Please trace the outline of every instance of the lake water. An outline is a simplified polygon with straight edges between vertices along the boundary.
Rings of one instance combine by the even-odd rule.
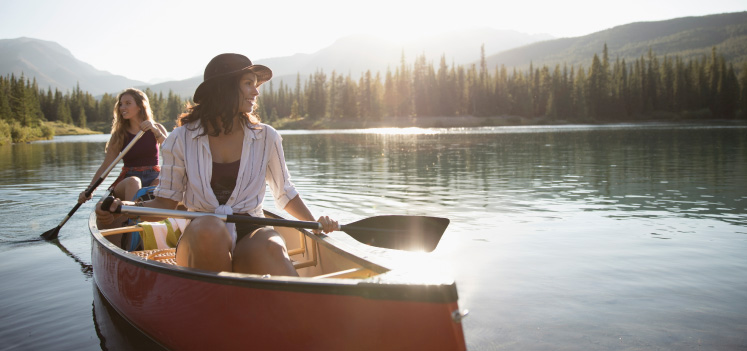
[[[291,176],[313,213],[334,215],[342,224],[381,214],[433,215],[452,219],[438,248],[428,256],[434,268],[456,279],[461,307],[471,311],[463,323],[468,350],[747,350],[747,125],[643,124],[639,125],[468,128],[464,129],[388,129],[341,131],[281,131]],[[132,330],[99,296],[91,277],[88,219],[93,204],[86,203],[61,230],[58,244],[38,240],[39,235],[60,223],[103,160],[105,136],[57,137],[53,141],[0,146],[0,349],[92,350],[153,347],[142,334]],[[119,170],[118,166],[104,184],[110,184]]]

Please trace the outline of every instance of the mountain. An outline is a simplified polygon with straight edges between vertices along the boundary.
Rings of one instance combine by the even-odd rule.
[[[578,67],[581,63],[585,69],[589,69],[594,54],[601,55],[606,42],[610,60],[623,59],[630,62],[648,54],[650,48],[656,56],[680,57],[685,61],[710,55],[713,47],[729,62],[737,64],[747,61],[747,12],[739,12],[695,17],[687,17],[661,21],[633,23],[612,28],[580,37],[559,39],[535,43],[512,49],[488,56],[485,60],[490,68],[503,65],[510,69],[526,70],[532,62],[535,67],[548,66],[552,69],[556,64]]]
[[[480,57],[480,48],[484,43],[486,52],[498,52],[539,41],[553,38],[548,35],[531,35],[513,31],[478,28],[416,38],[402,43],[396,43],[368,35],[360,35],[343,37],[331,45],[313,54],[300,54],[288,57],[258,60],[272,68],[277,76],[294,75],[299,72],[304,76],[320,70],[330,74],[333,70],[340,74],[352,73],[355,78],[367,70],[385,73],[387,68],[396,69],[400,64],[403,55],[408,63],[412,62],[416,56],[425,55],[428,60],[438,62],[443,54],[448,63],[463,64],[473,61]]]
[[[465,64],[480,58],[480,48],[484,43],[486,52],[497,52],[539,41],[553,38],[546,34],[531,35],[514,31],[479,28],[417,38],[401,43],[396,43],[367,35],[355,35],[341,38],[329,46],[311,54],[297,54],[290,56],[256,60],[255,64],[262,64],[272,68],[274,76],[273,83],[277,89],[281,80],[286,85],[294,86],[298,73],[304,81],[311,74],[320,70],[329,76],[334,70],[337,74],[350,75],[356,80],[367,70],[381,73],[383,77],[389,67],[393,72],[400,64],[403,53],[409,66],[417,55],[425,54],[428,60],[438,63],[442,55],[446,58],[448,64]],[[151,86],[152,90],[166,93],[170,90],[182,96],[191,96],[203,77],[199,76],[187,80],[167,82]]]
[[[135,86],[137,88],[144,90],[148,88],[155,92],[161,92],[166,96],[170,90],[175,94],[184,98],[191,98],[198,85],[203,81],[202,75],[183,80],[175,81],[169,81],[151,85]]]
[[[547,35],[530,35],[517,32],[482,28],[421,37],[404,43],[395,43],[370,36],[359,35],[345,37],[314,53],[264,59],[255,61],[273,68],[274,74],[273,85],[277,89],[281,81],[292,88],[299,73],[303,80],[320,69],[329,77],[333,71],[342,75],[350,75],[357,80],[367,70],[385,75],[388,68],[393,71],[400,65],[403,53],[409,68],[417,56],[422,55],[436,67],[443,54],[448,64],[464,65],[479,64],[481,47],[484,43],[487,63],[490,69],[504,65],[510,69],[526,70],[531,62],[536,68],[546,65],[552,68],[556,64],[589,67],[594,54],[601,54],[606,42],[611,61],[617,58],[630,60],[646,56],[650,48],[659,57],[677,55],[685,60],[709,55],[713,47],[731,63],[747,62],[747,11],[697,17],[687,17],[661,21],[632,23],[579,37],[554,39]],[[5,75],[12,72],[18,76],[23,71],[26,77],[36,77],[39,87],[52,86],[64,91],[72,89],[79,82],[82,89],[96,95],[106,92],[115,93],[128,86],[134,86],[167,94],[170,90],[183,97],[190,97],[202,80],[201,76],[179,81],[172,81],[151,85],[101,71],[74,58],[70,52],[56,43],[28,38],[0,40],[0,74]]]
[[[536,67],[562,65],[589,68],[594,54],[601,54],[606,42],[610,59],[620,58],[630,62],[648,54],[650,48],[657,57],[677,55],[685,61],[710,55],[713,47],[728,61],[737,65],[747,61],[747,12],[740,12],[694,17],[686,17],[660,21],[631,23],[580,37],[553,39],[547,36],[534,37],[515,32],[480,29],[418,39],[402,45],[395,45],[372,37],[358,36],[346,37],[313,54],[302,54],[256,61],[272,68],[275,74],[274,83],[277,89],[280,80],[293,88],[298,71],[304,81],[312,73],[321,68],[328,76],[333,70],[340,74],[350,74],[357,80],[365,70],[385,74],[388,67],[394,71],[399,65],[403,51],[409,68],[417,55],[425,54],[428,61],[437,66],[442,54],[446,57],[448,64],[466,65],[479,64],[481,44],[485,44],[487,66],[491,69],[504,65],[509,69],[526,70],[532,64]],[[183,96],[190,96],[201,80],[198,76],[187,81],[161,83],[161,87],[168,89],[172,87]]]
[[[73,90],[79,83],[81,90],[97,95],[107,92],[118,92],[122,87],[144,85],[145,83],[96,69],[92,66],[75,58],[70,51],[54,42],[22,37],[15,39],[0,39],[0,73],[4,76],[12,73],[19,78],[21,74],[30,79],[35,78],[40,88],[50,87],[58,89],[63,92]]]

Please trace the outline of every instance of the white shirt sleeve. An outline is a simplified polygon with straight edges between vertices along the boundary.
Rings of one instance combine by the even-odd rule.
[[[186,171],[184,161],[184,149],[185,147],[184,138],[187,137],[183,126],[174,130],[167,138],[162,145],[161,149],[163,160],[160,175],[160,180],[158,185],[154,191],[154,195],[158,197],[167,198],[179,202],[183,201],[186,183]]]
[[[284,156],[282,144],[282,138],[273,128],[267,128],[268,136],[267,140],[269,153],[268,156],[267,171],[265,175],[265,179],[273,195],[276,206],[281,209],[284,209],[288,202],[298,195],[298,192],[290,179],[290,175],[288,171]]]

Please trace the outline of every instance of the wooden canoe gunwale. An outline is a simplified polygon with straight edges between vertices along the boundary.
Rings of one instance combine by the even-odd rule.
[[[458,301],[456,285],[454,281],[449,281],[436,284],[403,283],[383,282],[381,276],[367,279],[343,279],[333,278],[315,279],[277,276],[267,277],[252,274],[230,273],[223,272],[219,273],[177,266],[146,259],[131,254],[113,244],[100,233],[96,225],[95,211],[89,218],[89,227],[92,237],[92,249],[99,245],[119,260],[144,269],[171,276],[209,283],[268,290],[277,290],[291,292],[356,296],[368,299],[375,299],[399,301],[411,301],[437,303],[449,303]],[[336,246],[324,242],[324,238],[310,234],[311,238],[331,249],[336,253],[357,258],[354,262],[363,264],[365,268],[380,272],[386,268],[359,257]]]

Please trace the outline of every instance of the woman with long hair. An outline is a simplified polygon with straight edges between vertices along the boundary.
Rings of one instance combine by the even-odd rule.
[[[105,149],[106,157],[94,176],[91,185],[95,183],[111,163],[116,159],[119,154],[134,138],[140,130],[146,132],[123,157],[124,165],[119,176],[109,189],[113,191],[113,195],[118,198],[132,199],[141,188],[157,184],[160,170],[159,161],[159,147],[166,139],[168,134],[164,126],[154,121],[152,112],[147,95],[139,89],[129,88],[119,94],[113,110],[113,119],[110,139],[107,143]],[[85,190],[79,196],[79,202],[84,202],[92,197],[85,197]]]
[[[204,80],[195,91],[194,104],[178,119],[178,126],[163,144],[163,161],[160,182],[154,192],[155,199],[141,203],[146,207],[173,209],[181,203],[191,211],[207,212],[221,214],[243,214],[263,218],[263,201],[267,184],[278,207],[299,220],[314,221],[314,217],[301,198],[292,182],[285,162],[281,135],[271,126],[261,123],[255,112],[260,86],[272,77],[272,71],[266,66],[254,65],[247,57],[237,54],[221,54],[212,59],[205,69]],[[190,221],[183,233],[176,248],[176,261],[178,265],[207,270],[290,276],[298,276],[288,255],[284,240],[272,227],[226,223],[214,216],[202,216]],[[317,219],[327,233],[336,230],[339,224],[325,215]],[[98,224],[106,225],[112,221],[112,214],[97,208]],[[116,199],[110,209],[114,209],[119,205],[133,203]],[[144,218],[150,221],[160,218]]]

